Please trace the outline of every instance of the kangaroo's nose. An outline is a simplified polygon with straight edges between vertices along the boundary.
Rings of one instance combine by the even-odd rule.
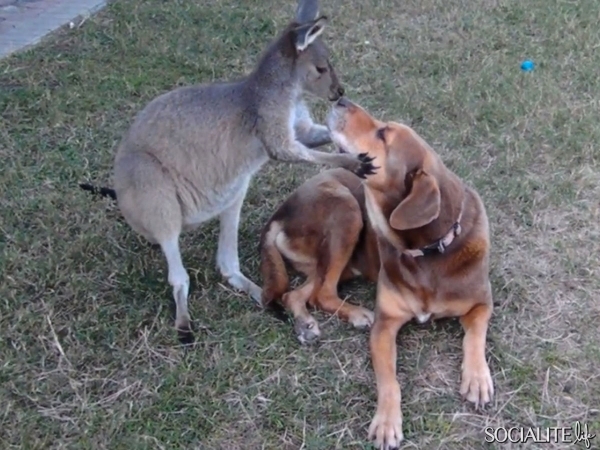
[[[338,89],[338,94],[341,98],[345,93],[345,90],[341,85]]]
[[[347,108],[350,104],[349,99],[348,101],[345,97],[341,97],[337,102],[337,106],[344,108]]]

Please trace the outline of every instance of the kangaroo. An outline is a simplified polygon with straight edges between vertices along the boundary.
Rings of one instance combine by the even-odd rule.
[[[218,82],[178,88],[157,97],[140,111],[119,145],[114,162],[114,191],[104,189],[104,195],[115,197],[124,220],[151,243],[160,245],[168,266],[168,279],[176,307],[175,325],[183,342],[193,340],[188,307],[189,277],[181,258],[179,240],[182,231],[191,229],[218,215],[220,224],[216,261],[219,271],[232,287],[248,294],[260,306],[262,290],[241,272],[238,254],[238,231],[241,209],[251,178],[269,159],[286,162],[305,162],[344,168],[363,177],[373,172],[372,160],[364,154],[327,153],[313,149],[331,142],[327,127],[314,123],[303,98],[305,93],[335,102],[345,94],[329,58],[329,50],[320,38],[327,23],[327,16],[319,16],[319,0],[299,0],[295,18],[268,47],[251,73],[237,82]],[[83,189],[99,192],[97,187],[81,185]]]

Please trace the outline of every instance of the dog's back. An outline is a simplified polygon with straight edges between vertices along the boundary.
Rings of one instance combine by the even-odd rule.
[[[263,279],[263,304],[268,304],[282,296],[289,287],[287,271],[285,266],[284,259],[288,261],[295,269],[305,273],[315,269],[316,265],[314,258],[318,253],[318,248],[331,230],[340,231],[347,226],[351,226],[359,219],[362,228],[364,216],[364,194],[360,178],[345,169],[330,169],[322,172],[307,180],[292,193],[277,209],[263,227],[260,244],[261,254],[261,272]]]
[[[373,321],[373,313],[367,309],[341,300],[338,295],[337,288],[339,282],[364,274],[363,266],[379,267],[375,248],[374,260],[370,259],[374,252],[366,252],[366,217],[363,186],[361,179],[352,173],[343,169],[334,169],[322,172],[307,181],[294,191],[275,212],[263,229],[261,240],[261,272],[263,280],[263,304],[272,306],[281,305],[294,316],[296,336],[302,343],[315,341],[320,334],[318,324],[305,307],[309,304],[337,316],[359,328],[369,326]],[[304,284],[300,287],[288,292],[289,284],[286,261],[297,271],[306,276]]]

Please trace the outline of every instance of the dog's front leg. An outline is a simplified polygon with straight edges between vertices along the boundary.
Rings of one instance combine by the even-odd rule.
[[[460,318],[461,325],[463,326],[465,333],[463,341],[463,352],[462,379],[460,391],[462,395],[476,406],[482,406],[489,402],[493,396],[493,383],[490,371],[485,356],[486,337],[488,325],[492,312],[491,301],[474,307],[466,314]]]
[[[372,362],[376,378],[377,390],[377,409],[369,429],[369,439],[373,440],[377,448],[381,450],[397,449],[403,439],[401,404],[401,393],[400,386],[396,379],[396,336],[402,325],[408,321],[411,317],[398,315],[392,318],[377,309],[375,320],[370,336],[370,347]]]

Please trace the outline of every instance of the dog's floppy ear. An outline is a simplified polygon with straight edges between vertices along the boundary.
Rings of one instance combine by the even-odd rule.
[[[392,228],[400,231],[418,228],[428,224],[437,218],[440,212],[441,196],[438,184],[435,178],[431,175],[419,169],[413,177],[413,182],[411,191],[407,197],[392,211],[390,218],[389,223]]]

